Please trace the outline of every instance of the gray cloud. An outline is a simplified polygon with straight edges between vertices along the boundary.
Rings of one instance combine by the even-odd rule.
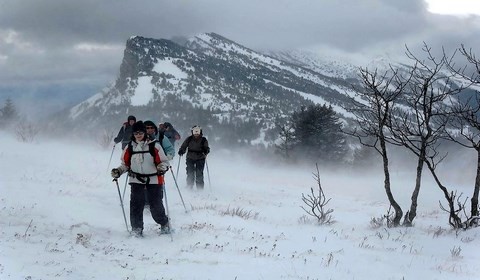
[[[384,52],[403,53],[405,44],[415,47],[424,41],[434,46],[456,48],[462,43],[472,47],[479,47],[480,17],[460,18],[428,14],[424,1],[414,0],[393,1],[389,0],[368,1],[364,0],[235,0],[89,0],[76,1],[54,0],[24,0],[20,1],[0,0],[0,83],[11,87],[55,84],[59,85],[72,83],[83,84],[88,88],[106,85],[115,79],[121,61],[126,40],[134,34],[155,38],[170,38],[174,36],[191,36],[206,32],[214,32],[252,48],[265,49],[287,49],[317,46],[335,49],[343,52],[376,55]]]

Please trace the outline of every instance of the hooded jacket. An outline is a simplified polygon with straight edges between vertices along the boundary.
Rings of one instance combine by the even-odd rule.
[[[183,143],[182,144],[179,150],[182,154],[186,152],[187,150],[187,154],[186,157],[187,159],[196,160],[205,159],[207,154],[210,152],[209,144],[207,139],[201,135],[198,138],[192,135],[188,137],[187,137]]]

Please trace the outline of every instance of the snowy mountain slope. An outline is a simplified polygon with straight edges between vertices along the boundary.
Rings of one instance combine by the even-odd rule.
[[[148,212],[144,213],[145,237],[141,239],[129,237],[123,220],[117,189],[109,176],[108,163],[110,152],[85,144],[64,143],[43,139],[42,143],[27,144],[17,142],[11,135],[2,134],[4,147],[0,155],[0,199],[2,206],[0,213],[0,279],[197,279],[453,279],[478,280],[480,229],[456,232],[448,229],[447,214],[439,210],[438,202],[443,196],[430,181],[426,179],[419,202],[419,213],[413,228],[375,228],[370,225],[371,219],[386,214],[388,204],[383,191],[381,175],[367,172],[346,174],[339,170],[331,171],[321,168],[322,182],[326,195],[332,199],[328,206],[333,209],[334,224],[317,226],[300,207],[302,193],[307,194],[315,184],[311,176],[314,167],[291,168],[256,159],[252,161],[229,152],[216,151],[208,158],[211,186],[207,185],[204,192],[186,190],[184,183],[184,163],[180,165],[179,186],[189,211],[185,212],[171,176],[166,176],[168,205],[175,232],[172,236],[157,234],[157,228]],[[409,200],[408,192],[402,191],[406,178],[413,178],[414,170],[402,171],[398,169],[392,175],[393,189],[400,203],[407,204]],[[462,180],[455,182],[466,186],[473,181],[473,172],[463,172]],[[120,152],[117,148],[110,167],[118,165]],[[128,188],[125,208],[128,220]],[[123,193],[124,177],[120,181],[120,188]],[[56,151],[46,156],[45,151]],[[236,168],[231,168],[232,159]],[[465,171],[465,166],[457,166]],[[469,191],[468,187],[459,191]]]
[[[350,59],[346,58],[335,57],[317,52],[314,52],[310,50],[289,50],[287,51],[268,52],[268,54],[280,60],[304,67],[329,77],[347,79],[352,79],[352,81],[358,77],[358,67],[352,62],[346,62]]]
[[[324,75],[320,72],[316,72],[303,65],[298,65],[257,52],[242,46],[219,35],[214,33],[210,33],[197,36],[190,40],[186,46],[192,49],[198,49],[211,55],[228,63],[232,60],[247,67],[254,73],[266,78],[271,75],[269,80],[292,90],[298,90],[302,89],[302,85],[292,85],[290,79],[294,79],[290,75],[302,79],[303,83],[311,82],[315,83],[317,87],[317,91],[308,90],[306,86],[303,87],[304,91],[324,98],[334,103],[338,102],[343,99],[344,90],[348,89],[350,85],[345,82],[345,80],[340,80],[338,76],[328,76]],[[321,91],[335,87],[335,93],[327,93]],[[256,70],[262,70],[257,74]],[[271,74],[271,72],[276,73],[276,75]]]
[[[94,127],[101,123],[106,126],[116,126],[127,114],[135,114],[140,119],[148,118],[157,121],[170,120],[184,130],[198,123],[212,127],[220,127],[224,124],[248,125],[253,132],[250,140],[257,138],[262,133],[272,129],[277,118],[285,118],[302,106],[315,103],[330,104],[337,108],[341,118],[346,111],[339,109],[348,101],[348,97],[356,94],[351,89],[349,81],[338,77],[328,76],[305,67],[296,65],[252,50],[214,33],[208,33],[191,38],[184,47],[171,41],[162,39],[153,39],[136,36],[128,39],[118,79],[111,87],[72,108],[66,115],[60,118],[65,125],[76,126],[81,122],[87,128]],[[225,135],[217,134],[214,138],[229,142]]]

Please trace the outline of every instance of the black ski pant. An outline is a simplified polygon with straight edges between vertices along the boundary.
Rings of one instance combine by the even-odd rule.
[[[165,209],[162,202],[163,196],[163,185],[155,184],[148,184],[130,183],[131,187],[130,208],[130,220],[133,231],[143,230],[144,226],[143,219],[143,213],[145,205],[146,196],[145,195],[145,188],[148,193],[147,197],[149,201],[151,215],[155,222],[163,226],[168,223],[168,218],[165,213]]]
[[[199,188],[203,189],[204,187],[204,175],[203,173],[205,165],[205,159],[195,159],[197,160],[187,158],[186,161],[187,183],[188,187],[193,187],[194,181],[196,184],[197,188]]]

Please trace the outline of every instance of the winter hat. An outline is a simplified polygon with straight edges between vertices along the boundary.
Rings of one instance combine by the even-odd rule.
[[[155,123],[149,120],[146,120],[144,123],[145,127],[152,126],[150,127],[154,127],[155,131],[156,134],[158,131],[157,127],[156,127]]]
[[[136,117],[132,115],[130,115],[129,117],[128,115],[127,121],[134,120],[132,121],[136,121]]]
[[[193,135],[202,135],[202,131],[201,127],[200,127],[196,125],[191,129]]]
[[[145,133],[146,133],[146,127],[145,125],[142,121],[138,121],[134,124],[133,124],[132,128],[132,132],[136,132],[141,131]]]

